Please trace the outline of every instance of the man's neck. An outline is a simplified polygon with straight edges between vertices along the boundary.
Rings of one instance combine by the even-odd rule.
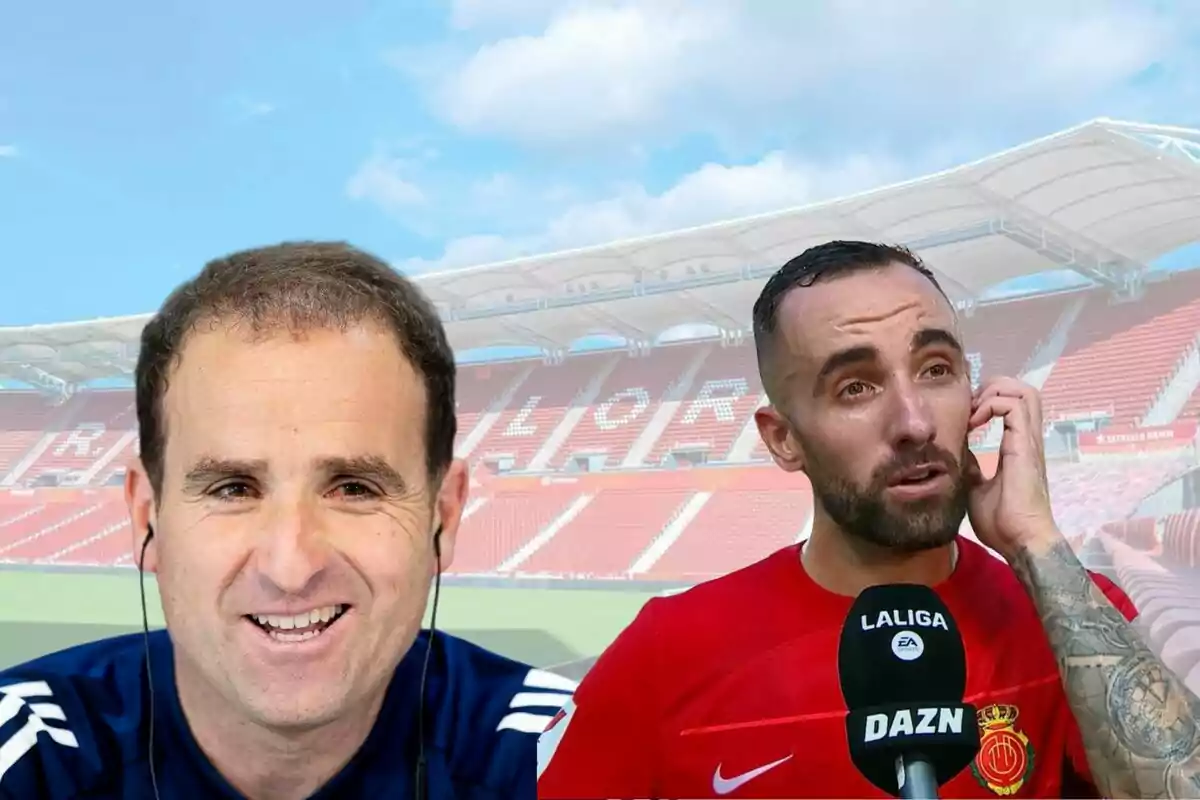
[[[193,675],[181,659],[176,659],[176,682],[183,712],[195,740],[218,772],[238,791],[251,800],[302,800],[309,797],[330,780],[346,765],[366,740],[379,714],[386,691],[386,686],[360,710],[343,715],[342,719],[321,727],[290,732],[266,728],[243,718],[217,693],[209,689],[201,676]]]
[[[830,523],[824,524],[814,521],[812,533],[803,546],[801,558],[804,569],[812,580],[827,591],[854,598],[866,587],[891,583],[911,583],[934,586],[947,579],[954,571],[958,554],[957,543],[916,553],[902,553],[855,540]]]

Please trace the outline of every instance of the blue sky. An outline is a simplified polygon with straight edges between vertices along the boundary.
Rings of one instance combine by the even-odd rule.
[[[26,324],[145,312],[207,260],[234,249],[296,238],[348,239],[412,271],[469,264],[594,243],[819,200],[944,168],[1097,116],[1200,127],[1200,17],[1183,2],[1133,2],[879,3],[874,0],[816,3],[716,0],[461,0],[423,3],[308,0],[157,0],[122,18],[117,4],[9,0],[0,39],[0,325]]]

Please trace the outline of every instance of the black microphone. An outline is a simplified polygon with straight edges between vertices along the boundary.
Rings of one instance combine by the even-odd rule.
[[[966,686],[966,657],[961,635],[946,606],[932,589],[911,583],[869,587],[855,599],[842,630],[838,655],[839,680],[848,712],[846,724],[851,758],[857,769],[876,787],[897,798],[938,798],[938,788],[957,775],[973,761],[981,745],[975,707],[963,703]]]

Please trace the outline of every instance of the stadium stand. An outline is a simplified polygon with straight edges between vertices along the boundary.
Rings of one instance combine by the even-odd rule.
[[[1171,562],[1186,568],[1200,569],[1200,509],[1190,509],[1190,510],[1166,516],[1162,521],[1162,547],[1164,556]]]
[[[0,441],[0,472],[7,474],[18,469],[29,453],[41,440],[48,436],[48,431],[59,410],[50,405],[42,394],[32,392],[12,392],[0,394],[0,417],[3,421],[4,434]]]
[[[1170,558],[1157,558],[1103,532],[1100,537],[1111,556],[1118,580],[1139,609],[1141,626],[1151,646],[1193,690],[1200,691],[1200,570],[1194,566],[1184,565]],[[1190,529],[1192,540],[1189,547],[1196,547],[1194,524]],[[1171,524],[1171,518],[1167,518],[1162,524]]]
[[[470,450],[488,459],[494,459],[513,469],[539,468],[545,465],[553,455],[555,441],[551,433],[570,421],[564,417],[579,397],[594,394],[595,387],[616,362],[611,355],[590,355],[568,360],[558,365],[542,365],[530,372],[491,428],[484,433],[477,447]]]
[[[1101,410],[1110,415],[1111,425],[1126,425],[1139,423],[1189,350],[1195,347],[1200,326],[1200,275],[1184,275],[1171,282],[1149,285],[1141,302],[1114,307],[1102,293],[1092,293],[1072,328],[1066,351],[1054,366],[1043,389],[1044,406],[1053,416],[1072,416]]]
[[[418,277],[445,317],[452,343],[464,358],[459,377],[457,454],[472,462],[473,487],[454,567],[457,577],[524,577],[689,583],[729,571],[805,536],[811,523],[812,497],[804,478],[773,467],[754,427],[753,412],[765,401],[749,332],[749,309],[768,274],[807,245],[833,238],[880,238],[905,242],[924,256],[959,309],[974,382],[999,374],[1019,375],[1044,390],[1052,490],[1060,525],[1081,548],[1102,534],[1136,555],[1197,568],[1200,540],[1192,495],[1149,520],[1126,522],[1145,500],[1195,464],[1200,406],[1200,269],[1165,277],[1146,271],[1145,264],[1193,240],[1200,213],[1200,132],[1100,120],[938,175],[811,207],[578,251]],[[145,316],[62,325],[0,329],[0,376],[31,388],[0,391],[0,564],[129,565],[119,488],[125,462],[138,451],[131,390],[88,388],[91,381],[127,377]],[[1080,286],[988,299],[997,283],[1072,271]],[[540,355],[472,361],[465,354],[502,343],[535,346]],[[619,339],[608,350],[572,350],[573,345],[601,331]],[[1000,431],[995,425],[971,438],[978,453],[994,452]],[[662,333],[700,323],[713,333],[666,341]]]
[[[615,350],[574,355],[556,364],[533,358],[463,366],[460,378],[458,450],[483,476],[467,509],[454,574],[693,582],[740,567],[804,536],[811,512],[811,497],[802,476],[784,476],[768,464],[752,416],[763,398],[751,344],[706,340],[675,344],[635,355]],[[1069,339],[1060,358],[1051,362],[1044,392],[1049,415],[1068,418],[1101,415],[1101,432],[1138,422],[1183,359],[1195,351],[1200,322],[1200,271],[1147,288],[1145,299],[1112,307],[1101,289],[1063,292],[980,305],[963,326],[979,374],[1029,373],[1045,343],[1056,331]],[[127,458],[136,453],[136,423],[130,390],[83,390],[62,404],[31,390],[0,393],[0,562],[109,565],[129,562],[118,484]],[[1142,499],[1196,462],[1194,437],[1162,452],[1100,454],[1052,461],[1049,476],[1061,526],[1079,541],[1131,514]],[[1179,563],[1195,567],[1200,559],[1200,520],[1193,509],[1160,521],[1162,550]],[[1175,422],[1199,417],[1194,386]],[[1130,527],[1119,534],[1123,541],[1146,550],[1146,537]],[[590,476],[624,475],[621,484],[591,486]],[[729,476],[711,488],[695,477],[717,471]],[[527,474],[559,476],[557,481],[521,482]]]
[[[472,500],[467,508],[455,559],[455,571],[462,574],[499,573],[508,560],[530,544],[533,539],[562,516],[575,500],[575,492],[570,489],[540,486],[531,490],[507,492]]]
[[[1197,386],[1193,391],[1188,400],[1181,411],[1180,417],[1185,418],[1200,418],[1200,386]]]
[[[1163,458],[1117,459],[1101,459],[1083,464],[1051,463],[1048,467],[1048,476],[1059,526],[1071,535],[1092,535],[1112,520],[1123,520],[1134,512],[1138,502],[1195,463],[1193,456],[1175,457],[1168,456]]]
[[[739,434],[746,426],[750,416],[759,403],[762,392],[752,345],[714,348],[696,358],[701,365],[694,375],[683,375],[678,387],[687,393],[680,404],[682,412],[673,415],[658,437],[646,463],[653,464],[672,464],[678,461],[693,463],[697,460],[726,461]]]
[[[1079,299],[1078,293],[1056,293],[1045,295],[1028,297],[985,305],[978,308],[974,315],[963,321],[963,336],[968,347],[986,345],[986,353],[980,357],[981,372],[980,379],[1001,375],[1017,375],[1026,373],[1035,354],[1069,310]],[[1013,325],[1014,319],[1020,319],[1020,325]]]
[[[640,354],[612,351],[575,355],[555,364],[529,359],[462,367],[458,452],[477,465],[478,482],[466,515],[454,574],[472,576],[494,575],[694,582],[743,566],[806,535],[812,500],[802,476],[786,476],[769,466],[753,423],[753,412],[763,400],[752,345],[706,340],[662,347]],[[1056,330],[1070,341],[1051,366],[1044,390],[1049,414],[1069,418],[1104,411],[1102,422],[1117,430],[1139,421],[1183,359],[1195,350],[1200,323],[1199,272],[1147,287],[1145,299],[1112,307],[1101,290],[1064,292],[981,305],[963,326],[981,375],[1030,372],[1038,352]],[[111,485],[137,447],[132,392],[125,390],[83,390],[62,403],[30,391],[0,392],[0,562],[111,565],[129,562],[120,491]],[[1200,518],[1194,508],[1155,521],[1111,525],[1131,515],[1141,500],[1196,463],[1194,438],[1163,452],[1076,454],[1049,466],[1059,524],[1078,542],[1101,530],[1140,551],[1153,551],[1191,569],[1200,566]],[[1198,417],[1194,386],[1176,421]],[[600,476],[617,476],[619,483],[588,482]],[[530,474],[544,477],[531,483],[521,477]],[[705,475],[722,474],[715,486]]]
[[[795,481],[802,487],[790,490],[768,489],[731,489],[700,496],[705,501],[696,516],[644,574],[649,579],[695,582],[754,563],[779,549],[802,539],[811,513],[812,498],[801,480]]]
[[[587,407],[562,448],[559,462],[566,467],[581,467],[594,464],[609,466],[624,464],[634,445],[652,422],[653,412],[667,403],[671,394],[691,388],[694,373],[708,349],[701,347],[676,346],[664,348],[652,358],[618,358],[615,368],[607,375],[593,404]],[[641,458],[634,456],[634,462],[640,462]]]

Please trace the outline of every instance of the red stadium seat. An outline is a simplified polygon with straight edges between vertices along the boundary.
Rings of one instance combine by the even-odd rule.
[[[1200,275],[1180,275],[1169,283],[1149,284],[1141,302],[1113,305],[1102,292],[1093,292],[1075,324],[1065,352],[1054,366],[1043,389],[1043,402],[1049,416],[1090,412],[1112,408],[1112,424],[1125,425],[1139,422],[1190,346],[1194,346],[1200,325],[1200,301],[1196,287]]]
[[[469,459],[485,481],[474,487],[452,574],[618,578],[689,583],[731,571],[803,537],[811,511],[811,494],[801,475],[783,475],[770,464],[753,423],[753,412],[764,399],[751,343],[710,339],[662,346],[634,357],[621,350],[575,354],[554,365],[537,359],[460,365],[456,454]],[[1114,423],[1134,423],[1146,412],[1200,329],[1200,270],[1147,286],[1144,299],[1114,306],[1104,290],[1076,290],[981,304],[962,321],[970,359],[980,378],[1040,369],[1047,415],[1112,409]],[[138,446],[131,390],[83,390],[59,405],[32,391],[0,391],[0,562],[123,565],[131,559],[120,494],[113,483]],[[1197,464],[1195,450],[1052,462],[1048,469],[1056,515],[1069,540],[1085,547],[1098,532],[1126,547],[1112,555],[1114,570],[1143,611],[1161,646],[1188,618],[1185,609],[1200,602],[1183,571],[1200,568],[1200,508],[1129,520],[1146,498]],[[1042,365],[1036,357],[1065,336],[1065,348]],[[1182,413],[1200,417],[1200,388]]]

